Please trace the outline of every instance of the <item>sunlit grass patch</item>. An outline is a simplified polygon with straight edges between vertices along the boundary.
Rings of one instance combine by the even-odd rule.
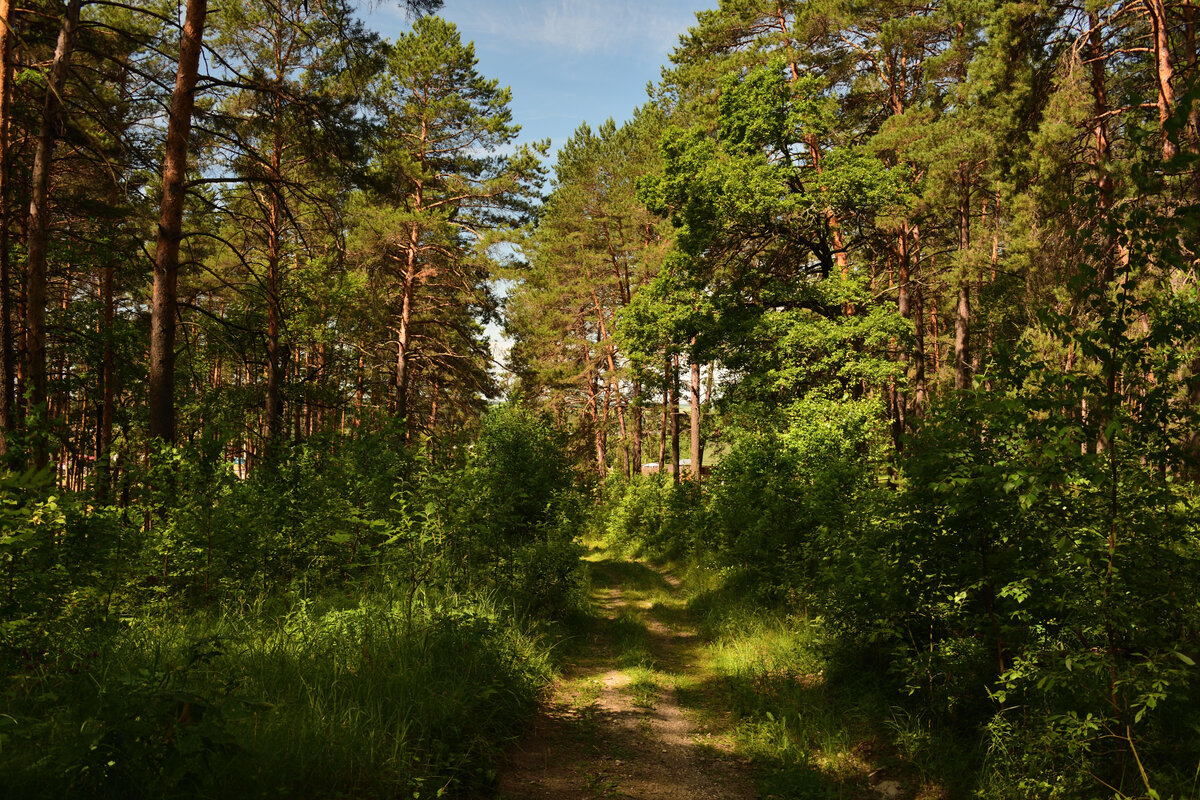
[[[863,754],[863,742],[871,739],[870,712],[864,707],[873,705],[873,691],[864,685],[845,692],[827,684],[823,634],[819,622],[783,614],[752,610],[739,604],[727,607],[705,597],[711,639],[704,656],[715,677],[707,704],[722,707],[731,713],[725,734],[739,752],[755,761],[760,770],[759,792],[779,798],[813,798],[853,796],[857,787],[866,788],[867,775],[874,765]]]
[[[552,671],[539,637],[511,623],[486,601],[452,596],[419,606],[410,618],[406,604],[374,596],[319,609],[303,604],[277,616],[197,614],[178,619],[135,618],[105,635],[80,631],[74,642],[88,657],[63,653],[37,663],[35,680],[4,696],[0,783],[14,797],[60,797],[267,796],[285,789],[288,797],[387,797],[490,784],[492,758],[533,708]]]
[[[661,677],[656,671],[645,667],[637,667],[627,671],[630,678],[629,690],[633,705],[637,708],[645,710],[652,710],[657,706],[662,692]]]
[[[651,645],[651,636],[644,623],[636,612],[624,608],[611,624],[616,654],[615,662],[618,669],[624,670],[637,667],[656,668],[656,662]]]

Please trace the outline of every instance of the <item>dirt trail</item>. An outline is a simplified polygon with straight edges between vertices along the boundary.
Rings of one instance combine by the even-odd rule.
[[[676,581],[638,563],[599,560],[593,564],[593,599],[599,618],[525,738],[515,746],[501,775],[498,797],[504,800],[566,800],[602,798],[626,798],[640,800],[748,800],[755,796],[746,769],[681,706],[678,695],[702,680],[697,654],[700,642],[684,615]]]

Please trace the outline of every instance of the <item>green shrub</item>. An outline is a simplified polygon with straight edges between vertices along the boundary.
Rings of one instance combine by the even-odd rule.
[[[55,634],[60,643],[35,652],[4,652],[9,682],[0,723],[0,783],[7,796],[35,798],[250,797],[412,796],[413,791],[480,787],[493,781],[491,760],[532,710],[550,672],[543,649],[527,631],[504,620],[490,604],[454,596],[431,597],[411,610],[402,599],[371,595],[351,605],[320,608],[304,602],[283,615],[193,615],[178,621],[148,617],[130,620],[110,635],[78,630]]]
[[[781,432],[751,432],[735,437],[733,448],[722,460],[711,483],[707,503],[706,538],[702,545],[716,552],[722,563],[742,570],[748,580],[772,603],[798,594],[808,598],[826,597],[826,590],[837,592],[846,579],[842,571],[857,559],[853,542],[870,525],[878,493],[876,455],[880,442],[878,410],[873,403],[813,399],[799,403],[788,410],[788,426]]]
[[[669,474],[660,473],[652,476],[636,476],[630,481],[613,481],[605,487],[603,501],[594,514],[605,545],[635,557],[677,559],[697,551],[705,525],[705,516],[700,493],[693,481],[684,480],[674,483]]]
[[[550,616],[566,613],[581,604],[582,568],[579,561],[582,550],[575,542],[582,520],[581,500],[562,436],[528,412],[515,405],[494,407],[485,419],[465,469],[454,489],[454,531],[449,551],[470,565],[468,582],[493,588],[525,607]]]

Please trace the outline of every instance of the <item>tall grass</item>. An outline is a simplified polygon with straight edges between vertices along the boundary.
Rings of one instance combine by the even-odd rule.
[[[850,648],[817,619],[801,613],[763,607],[737,589],[737,583],[723,583],[715,573],[708,572],[707,588],[694,594],[688,606],[699,622],[706,645],[705,660],[713,678],[706,697],[695,702],[727,714],[726,733],[740,753],[752,759],[759,771],[759,795],[798,800],[862,797],[877,781],[897,781],[909,795],[925,797],[968,796],[981,756],[978,734],[964,739],[962,731],[938,725],[895,704],[897,690],[892,677],[879,668],[879,654]],[[702,582],[707,573],[692,571]]]
[[[375,595],[316,604],[300,602],[287,609],[194,614],[178,619],[147,615],[123,621],[117,630],[79,627],[60,633],[46,647],[7,653],[10,676],[0,715],[0,796],[25,798],[254,797],[431,797],[469,790],[493,782],[492,758],[533,707],[551,672],[546,650],[538,636],[484,599],[452,595],[425,598],[409,614],[405,595]]]

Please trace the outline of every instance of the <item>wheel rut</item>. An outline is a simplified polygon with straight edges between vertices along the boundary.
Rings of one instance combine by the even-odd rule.
[[[679,697],[708,679],[699,658],[700,642],[683,609],[677,581],[645,565],[630,561],[598,560],[592,564],[596,620],[527,733],[511,751],[500,778],[498,797],[502,800],[591,800],[595,798],[627,798],[631,800],[749,800],[755,796],[746,766],[682,704]]]

